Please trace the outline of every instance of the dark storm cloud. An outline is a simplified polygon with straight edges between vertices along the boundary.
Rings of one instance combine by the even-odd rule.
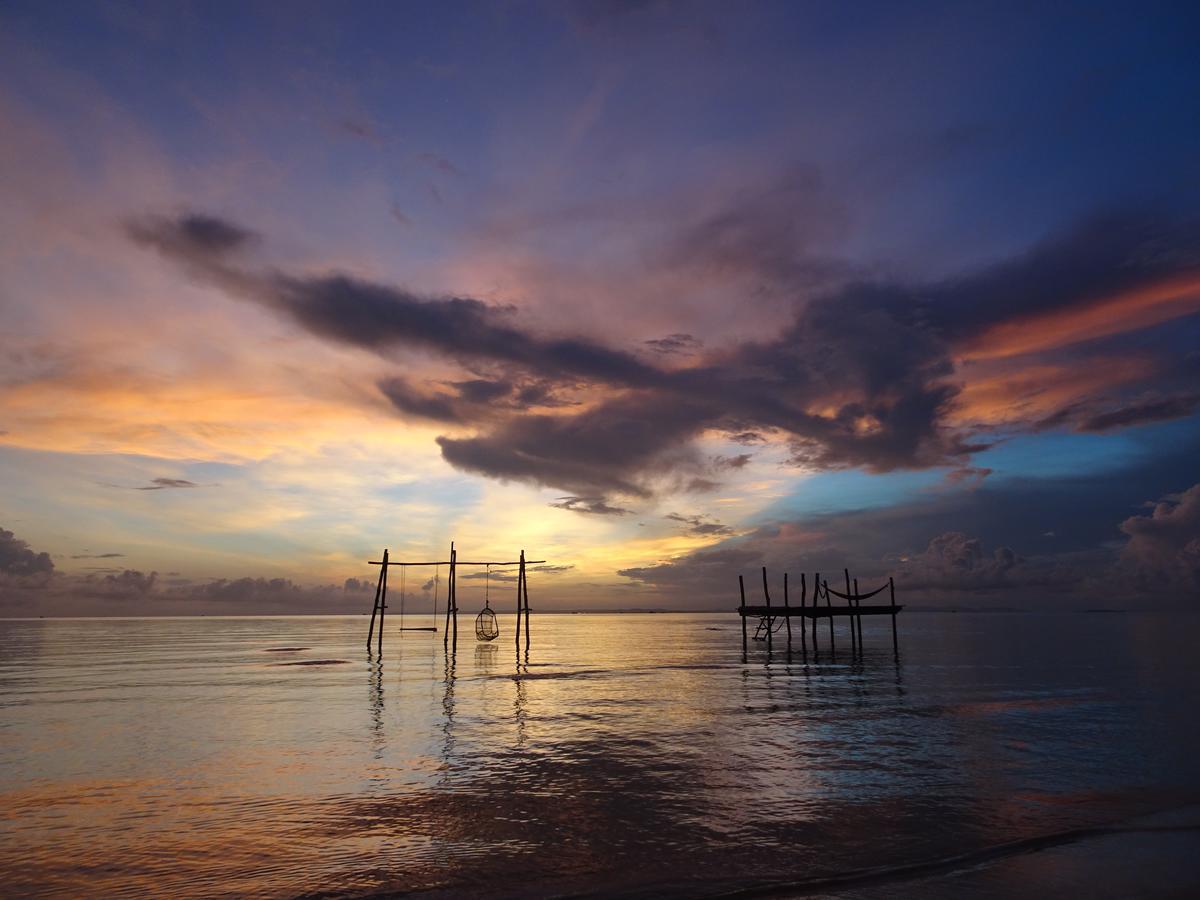
[[[707,352],[684,368],[666,369],[586,338],[540,335],[521,323],[514,310],[467,298],[424,298],[403,289],[342,274],[299,276],[271,270],[252,271],[228,262],[227,252],[249,241],[251,231],[207,217],[143,220],[129,228],[133,238],[187,264],[191,273],[279,311],[316,336],[385,354],[409,348],[436,352],[472,370],[500,367],[509,374],[422,388],[396,377],[379,386],[399,412],[480,430],[474,436],[438,438],[445,460],[461,469],[496,478],[528,481],[604,502],[612,494],[645,498],[665,484],[676,491],[714,489],[713,470],[698,458],[691,443],[707,430],[721,431],[746,444],[769,432],[790,441],[793,463],[818,468],[860,467],[878,472],[950,464],[963,467],[986,444],[947,424],[960,394],[954,364],[955,341],[969,340],[994,324],[1087,302],[1197,268],[1194,225],[1128,212],[1089,220],[1017,257],[960,277],[920,285],[880,280],[852,282],[795,308],[792,322],[770,338]],[[813,238],[786,225],[788,189],[752,198],[683,235],[682,243],[733,265],[733,257],[776,278],[799,277],[783,263]],[[576,411],[513,415],[524,404],[599,389],[608,391],[606,398]],[[754,246],[762,230],[783,229],[775,249]],[[1128,417],[1173,414],[1187,404],[1130,411]],[[1119,417],[1082,423],[1093,428],[1125,425]],[[817,189],[797,175],[791,192]],[[686,347],[682,333],[662,340]]]

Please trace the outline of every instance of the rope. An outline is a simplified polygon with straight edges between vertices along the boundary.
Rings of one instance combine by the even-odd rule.
[[[401,566],[401,591],[400,614],[400,628],[402,632],[404,629],[405,605],[405,569],[408,567]]]
[[[485,570],[485,609],[489,607],[490,585],[490,563]]]
[[[440,585],[440,565],[435,567],[435,591],[433,601],[433,621],[436,628],[437,621],[437,611],[438,597]]]
[[[839,592],[825,585],[824,590],[827,595],[831,594],[842,599],[849,600],[854,599],[859,600],[869,598],[879,593],[889,586],[886,583],[874,591],[864,594],[847,595]]]

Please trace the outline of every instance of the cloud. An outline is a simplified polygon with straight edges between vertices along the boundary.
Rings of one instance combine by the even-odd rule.
[[[55,571],[55,566],[49,554],[32,550],[26,542],[17,538],[13,532],[0,528],[0,575],[12,579],[17,579],[31,584],[43,581]]]
[[[596,496],[585,497],[581,496],[568,496],[559,498],[555,503],[548,504],[552,507],[590,515],[615,516],[623,516],[629,514],[632,510],[612,506],[604,502],[603,498]]]
[[[1078,430],[1086,432],[1101,432],[1189,416],[1200,406],[1200,394],[1146,400],[1106,412],[1088,416],[1078,423]]]
[[[489,572],[479,571],[461,574],[455,577],[464,580],[473,580],[503,582],[506,583],[518,581],[519,573],[515,570],[507,570],[493,569]]]
[[[461,174],[459,170],[446,158],[431,152],[423,152],[418,154],[417,159],[424,164],[429,166],[443,173],[457,176]]]
[[[761,433],[753,431],[742,431],[728,435],[729,440],[744,445],[752,445],[764,443],[766,439]]]
[[[244,249],[258,242],[259,236],[255,233],[221,217],[200,213],[187,213],[177,217],[149,216],[126,223],[126,231],[132,239],[141,244],[154,247],[167,256],[207,267],[213,258],[226,257],[236,251]]]
[[[961,466],[948,472],[945,479],[948,484],[957,486],[966,485],[977,487],[982,484],[983,480],[993,473],[992,469],[987,467]]]
[[[1121,523],[1120,530],[1130,537],[1120,557],[1141,587],[1152,590],[1170,590],[1190,593],[1193,599],[1200,588],[1200,484],[1196,484],[1179,495],[1165,498],[1157,503],[1149,515],[1132,516]]]
[[[1179,315],[1200,305],[1196,280],[1200,273],[1200,223],[1176,219],[1148,210],[1128,209],[1090,216],[1062,233],[1046,239],[1024,253],[970,275],[933,285],[926,301],[918,303],[941,333],[963,343],[966,354],[976,358],[1015,355],[1064,345],[1147,324],[1162,314]],[[1190,291],[1196,302],[1185,308],[1162,309]]]
[[[396,222],[404,226],[411,226],[415,224],[411,216],[407,214],[401,206],[398,201],[393,201],[389,206],[389,214]]]
[[[845,208],[831,194],[818,168],[800,163],[762,186],[740,190],[716,209],[706,211],[683,225],[675,236],[656,251],[656,262],[671,269],[692,271],[703,278],[731,280],[755,291],[794,292],[808,288],[823,287],[849,273],[846,265],[813,252],[817,247],[833,242],[846,233],[849,219]]]
[[[551,575],[563,573],[574,569],[575,565],[563,565],[542,564],[527,567],[527,572],[531,572]]]
[[[692,335],[684,333],[675,333],[659,339],[647,340],[643,343],[656,353],[668,356],[684,356],[693,354],[702,349],[704,343]]]
[[[701,515],[685,516],[674,512],[665,516],[666,519],[680,523],[686,526],[686,533],[697,536],[722,536],[732,534],[732,529],[727,526]]]
[[[121,558],[125,556],[125,554],[113,552],[108,553],[96,554],[82,554],[70,556],[74,560],[89,559],[104,559]]]
[[[1009,260],[963,275],[926,283],[843,279],[841,286],[792,306],[791,321],[773,335],[690,355],[682,367],[666,368],[588,338],[541,333],[513,309],[466,297],[430,297],[345,273],[301,274],[245,266],[230,255],[254,239],[250,230],[206,216],[142,219],[127,228],[133,239],[180,261],[195,276],[277,311],[317,337],[401,360],[406,349],[433,352],[475,376],[422,387],[397,374],[378,383],[396,411],[475,431],[436,439],[447,463],[495,479],[526,481],[611,505],[612,495],[643,498],[662,492],[713,489],[716,483],[694,447],[700,436],[716,430],[748,444],[770,435],[789,444],[792,464],[810,469],[857,467],[876,472],[950,465],[970,471],[969,458],[990,443],[955,421],[962,385],[959,359],[992,359],[1078,340],[1064,321],[1082,323],[1084,337],[1098,332],[1087,323],[1117,302],[1129,327],[1192,310],[1188,285],[1200,266],[1188,242],[1198,234],[1195,225],[1135,212],[1089,219]],[[788,198],[818,187],[800,172],[791,183],[711,218],[682,236],[679,245],[714,255],[719,264],[773,270],[781,280],[804,280],[794,269],[797,249],[818,238],[788,226]],[[1154,416],[1183,415],[1196,404],[1185,398],[1100,413],[1081,423],[1088,428],[1120,427]],[[683,332],[649,343],[669,357],[692,344]],[[757,247],[757,236],[775,226],[786,230],[773,247]],[[526,406],[552,399],[543,412],[522,415]]]
[[[752,458],[752,454],[737,454],[731,457],[721,456],[717,456],[712,459],[713,468],[719,471],[726,470],[736,470],[744,468]]]
[[[463,297],[423,297],[403,289],[340,273],[312,276],[290,275],[275,271],[256,272],[230,265],[227,252],[251,242],[254,232],[209,216],[188,215],[176,220],[150,216],[127,224],[126,231],[133,240],[187,265],[191,273],[234,294],[275,308],[318,337],[379,352],[398,347],[417,347],[440,352],[455,359],[512,363],[547,376],[595,378],[605,383],[643,385],[659,380],[662,373],[631,355],[582,338],[537,336],[513,323],[514,309]],[[216,222],[205,229],[225,234],[226,240],[212,241],[197,236],[193,221]]]
[[[947,532],[933,538],[923,552],[914,556],[902,558],[897,565],[897,581],[901,586],[917,590],[933,588],[944,590],[981,590],[1002,588],[1010,585],[1009,575],[1022,560],[1009,547],[997,547],[989,553],[985,551],[983,542],[959,532]]]
[[[86,596],[98,598],[111,598],[124,601],[141,599],[151,594],[159,581],[157,572],[146,573],[136,570],[126,569],[114,574],[93,573],[83,577],[72,583],[72,589]]]
[[[185,479],[180,479],[160,477],[152,479],[149,485],[134,488],[135,490],[144,491],[152,491],[168,489],[188,489],[200,486],[195,483]]]
[[[468,413],[457,397],[442,392],[425,392],[416,388],[407,380],[398,376],[391,376],[378,382],[379,389],[393,406],[398,410],[409,415],[445,423],[461,423],[466,417]]]
[[[335,123],[336,127],[340,132],[373,144],[382,145],[383,140],[376,126],[364,119],[358,118],[343,117]]]
[[[757,548],[745,546],[726,546],[691,553],[652,565],[620,569],[616,574],[646,586],[662,589],[667,592],[708,599],[716,595],[730,598],[730,606],[737,605],[732,602],[737,573],[752,571],[762,563],[763,557]]]

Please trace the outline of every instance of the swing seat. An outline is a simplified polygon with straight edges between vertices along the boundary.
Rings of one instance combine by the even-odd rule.
[[[479,641],[494,641],[499,635],[499,630],[495,614],[489,607],[485,607],[478,615],[476,619],[475,626],[476,636]]]

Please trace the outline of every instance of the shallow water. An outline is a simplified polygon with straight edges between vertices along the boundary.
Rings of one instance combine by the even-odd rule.
[[[441,635],[398,632],[389,620],[382,665],[364,652],[365,617],[221,618],[0,621],[0,863],[6,893],[59,895],[322,896],[414,891],[474,896],[703,894],[758,888],[803,894],[813,879],[942,859],[1011,841],[1113,822],[1194,802],[1200,794],[1200,729],[1194,700],[1200,683],[1200,616],[1152,614],[962,614],[905,612],[900,618],[900,655],[893,656],[889,620],[866,621],[866,652],[853,658],[843,625],[833,659],[823,629],[821,658],[773,655],[755,647],[743,664],[738,619],[726,614],[534,616],[532,653],[518,661],[508,618],[496,643],[477,645],[466,619],[454,659],[444,656]]]

